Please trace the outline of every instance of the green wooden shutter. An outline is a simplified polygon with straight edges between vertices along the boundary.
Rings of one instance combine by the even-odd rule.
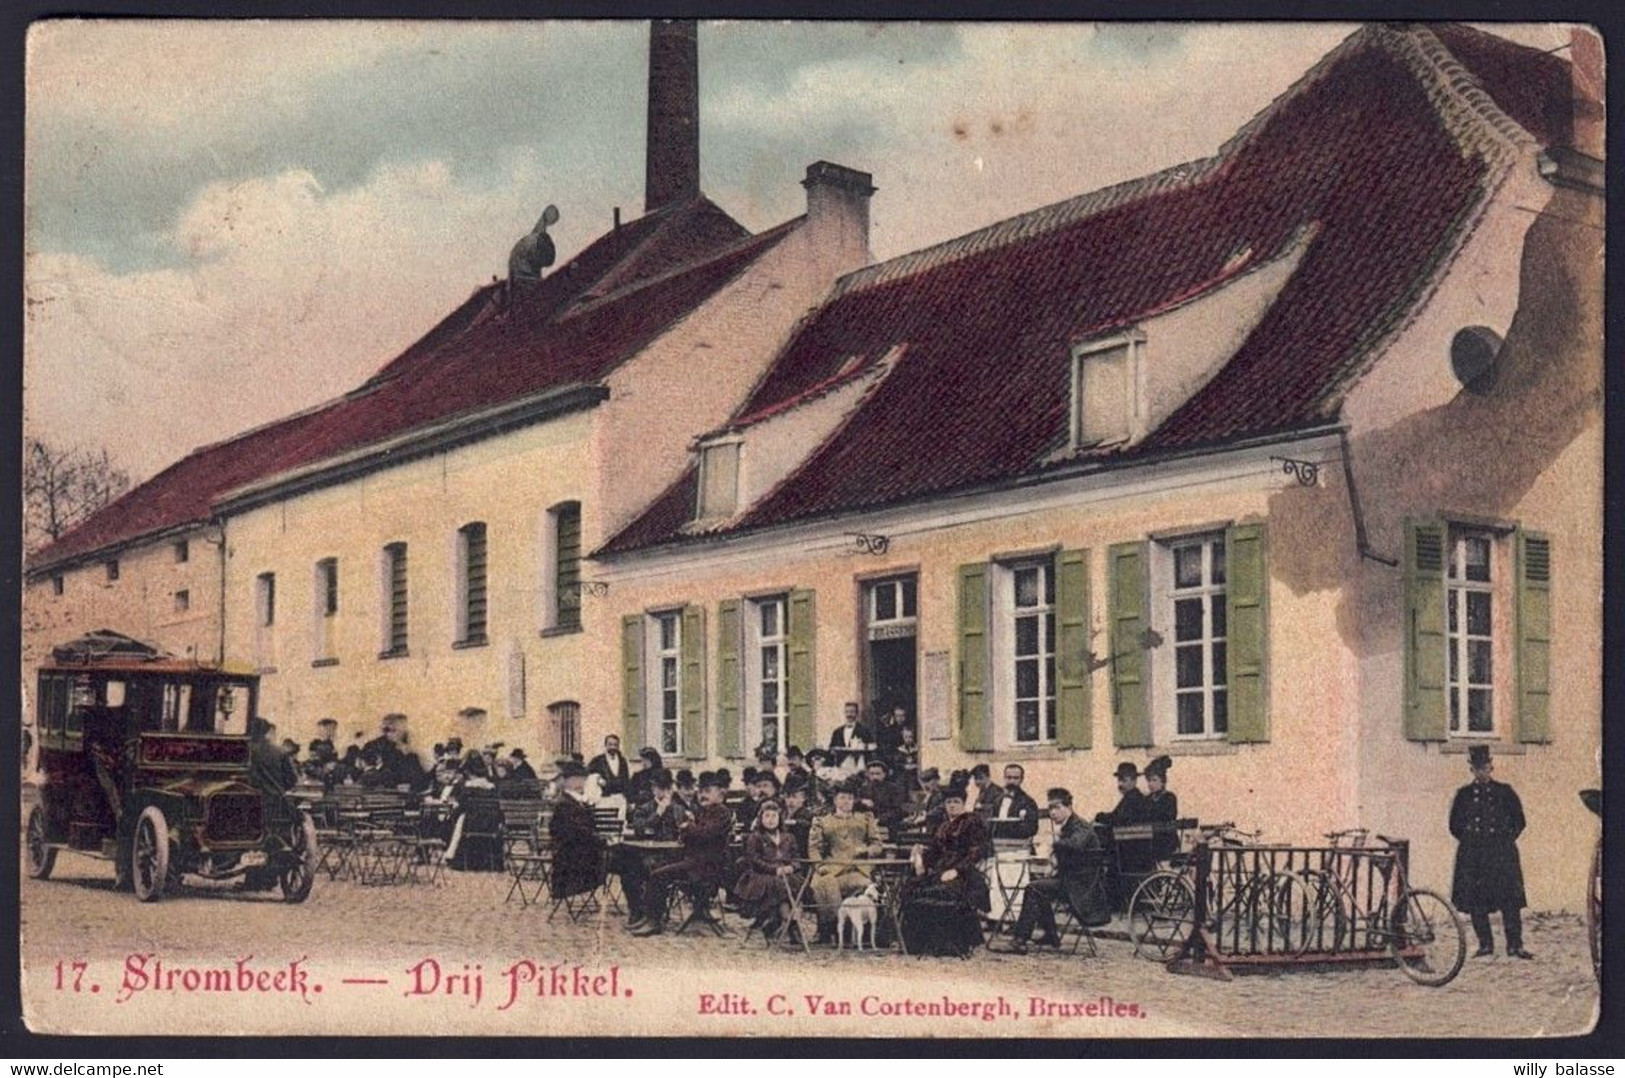
[[[1268,741],[1268,628],[1267,621],[1269,581],[1265,527],[1262,523],[1231,526],[1226,533],[1226,609],[1228,740],[1236,744]]]
[[[732,599],[720,601],[718,608],[718,721],[717,730],[719,755],[728,758],[740,758],[743,754],[741,651],[741,601]]]
[[[1551,544],[1547,534],[1519,529],[1516,536],[1516,569],[1517,577],[1515,657],[1516,689],[1515,737],[1519,742],[1547,742],[1551,740],[1550,719],[1551,575]]]
[[[643,704],[645,689],[642,672],[644,644],[644,619],[642,615],[628,615],[623,617],[622,641],[623,697],[622,735],[624,744],[630,748],[644,743]]]
[[[1058,628],[1057,685],[1057,745],[1063,749],[1089,749],[1092,743],[1091,686],[1092,677],[1089,659],[1090,613],[1089,550],[1066,550],[1057,558],[1056,599]]]
[[[959,654],[959,746],[966,751],[991,751],[992,733],[988,693],[989,644],[988,633],[988,563],[971,563],[958,567]]]
[[[682,617],[680,706],[684,755],[693,761],[706,758],[705,717],[705,612],[702,606],[690,605],[683,608]]]
[[[1147,627],[1147,578],[1148,544],[1144,542],[1111,545],[1108,552],[1109,637],[1114,744],[1120,748],[1152,745],[1152,734],[1144,649]]]
[[[787,667],[786,676],[788,701],[787,734],[789,743],[808,751],[816,744],[816,725],[815,598],[813,590],[797,590],[789,594],[787,624]]]
[[[1404,693],[1404,734],[1410,740],[1441,741],[1447,737],[1447,646],[1445,616],[1446,608],[1444,570],[1445,529],[1438,523],[1406,519],[1405,529],[1403,597]]]

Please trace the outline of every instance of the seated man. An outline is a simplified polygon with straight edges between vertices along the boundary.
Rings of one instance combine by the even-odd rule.
[[[1024,953],[1036,927],[1043,931],[1037,942],[1040,946],[1059,946],[1059,935],[1054,912],[1055,901],[1065,900],[1081,924],[1088,927],[1098,927],[1111,921],[1110,904],[1104,889],[1100,870],[1103,856],[1102,846],[1092,827],[1073,811],[1071,793],[1063,787],[1047,791],[1048,812],[1053,828],[1053,875],[1032,880],[1027,886],[1020,916],[1013,930],[1015,952]]]
[[[1038,808],[1033,798],[1022,789],[1024,770],[1019,764],[1007,764],[1003,770],[1004,785],[992,802],[993,807],[987,818],[989,833],[993,839],[1031,839],[1038,831]]]
[[[572,760],[564,763],[560,770],[561,791],[548,827],[554,850],[550,893],[556,901],[592,892],[603,883],[605,841],[597,834],[593,810],[585,801],[586,768]]]
[[[651,798],[634,808],[629,823],[632,838],[664,842],[677,841],[691,814],[675,797],[673,775],[668,769],[661,767],[648,772]],[[622,890],[627,900],[629,929],[638,928],[648,920],[643,902],[650,873],[650,857],[644,852],[622,844],[612,849],[609,871],[621,877]]]
[[[895,836],[901,829],[906,812],[904,793],[891,779],[888,766],[884,760],[876,757],[870,760],[866,768],[866,777],[857,796],[856,809],[873,814],[879,825]]]
[[[719,887],[722,882],[727,862],[727,844],[733,828],[733,816],[722,802],[726,785],[718,772],[703,772],[699,778],[699,809],[679,829],[678,837],[683,845],[682,859],[656,869],[650,874],[641,903],[644,923],[632,929],[632,934],[640,937],[663,933],[671,888],[681,883],[702,889]]]
[[[834,943],[839,907],[843,898],[862,892],[871,884],[871,870],[859,863],[862,858],[878,858],[885,852],[878,824],[872,814],[855,812],[856,783],[849,782],[835,789],[833,812],[814,819],[809,836],[807,856],[816,863],[810,885],[818,910],[819,929],[816,942]]]

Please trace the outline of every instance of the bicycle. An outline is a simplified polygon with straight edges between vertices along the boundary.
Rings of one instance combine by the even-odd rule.
[[[1409,843],[1360,828],[1330,832],[1325,837],[1332,844],[1321,869],[1305,869],[1298,876],[1312,896],[1305,908],[1300,957],[1312,941],[1333,953],[1356,947],[1386,951],[1410,980],[1426,986],[1440,986],[1455,978],[1465,962],[1467,938],[1451,905],[1434,890],[1410,887],[1403,854]],[[1331,947],[1324,947],[1327,933],[1331,934]],[[1366,872],[1363,889],[1360,873],[1363,866]],[[1368,837],[1374,838],[1377,845],[1367,845]]]
[[[1217,869],[1206,878],[1206,930],[1213,939],[1229,939],[1238,946],[1244,937],[1252,949],[1278,953],[1297,953],[1308,899],[1303,883],[1291,873],[1251,871],[1242,857],[1220,856]],[[1137,955],[1164,962],[1181,952],[1196,927],[1195,865],[1189,858],[1178,858],[1144,878],[1129,903],[1129,927]],[[1262,831],[1239,831],[1232,822],[1198,828],[1199,845],[1216,844],[1228,850],[1258,846]]]

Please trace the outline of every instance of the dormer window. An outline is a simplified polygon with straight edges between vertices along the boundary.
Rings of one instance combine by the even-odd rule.
[[[1070,443],[1073,450],[1126,442],[1140,434],[1144,416],[1141,362],[1144,350],[1144,334],[1130,333],[1076,345],[1073,352]]]
[[[709,443],[701,448],[700,463],[699,503],[697,509],[697,520],[722,520],[732,517],[738,510],[742,441],[736,438]]]

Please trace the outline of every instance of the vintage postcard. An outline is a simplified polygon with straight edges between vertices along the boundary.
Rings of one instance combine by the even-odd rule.
[[[1604,52],[1595,29],[1574,24],[45,21],[28,34],[22,951],[25,1021],[47,1033],[1065,1037],[1543,1037],[1587,1032],[1599,1006]]]

